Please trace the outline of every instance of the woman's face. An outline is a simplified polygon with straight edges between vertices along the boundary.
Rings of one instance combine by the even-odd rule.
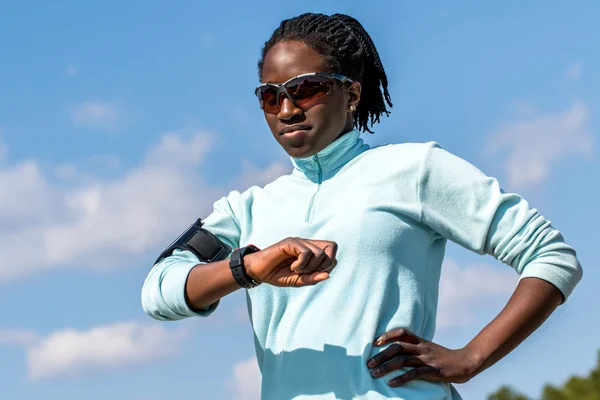
[[[349,110],[350,105],[356,105],[360,97],[360,84],[354,82],[351,86],[335,84],[330,94],[319,99],[302,109],[298,108],[284,95],[282,100],[279,113],[275,114],[264,113],[265,118],[274,137],[289,155],[296,158],[302,158],[312,156],[326,147],[336,139],[341,134],[352,130],[353,125],[352,114]],[[262,83],[283,83],[296,76],[303,74],[317,72],[328,72],[324,66],[320,55],[302,42],[294,41],[285,41],[275,44],[267,53],[264,59],[261,78]],[[285,131],[294,130],[286,133]]]

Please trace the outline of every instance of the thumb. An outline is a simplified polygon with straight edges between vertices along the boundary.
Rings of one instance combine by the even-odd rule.
[[[315,285],[330,278],[329,272],[317,271],[309,274],[299,274],[297,282],[296,281],[297,286],[304,286]]]

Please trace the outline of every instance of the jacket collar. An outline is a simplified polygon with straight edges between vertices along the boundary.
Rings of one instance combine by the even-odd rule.
[[[360,131],[355,129],[338,138],[321,151],[312,156],[304,158],[298,158],[290,157],[294,167],[293,174],[303,176],[311,180],[324,180],[328,174],[336,171],[357,156],[369,148],[360,137]]]

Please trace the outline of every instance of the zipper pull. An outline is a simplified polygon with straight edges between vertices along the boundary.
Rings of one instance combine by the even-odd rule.
[[[314,154],[313,159],[317,165],[318,173],[318,184],[321,184],[322,182],[323,174],[322,167],[319,160],[318,155]]]

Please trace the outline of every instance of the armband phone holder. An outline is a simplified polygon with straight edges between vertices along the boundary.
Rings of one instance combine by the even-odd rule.
[[[196,222],[193,224],[170,245],[163,251],[154,264],[171,255],[175,249],[184,250],[188,250],[198,257],[199,261],[209,263],[226,259],[232,251],[231,247],[226,244],[213,234],[202,227],[202,221],[199,217]]]

